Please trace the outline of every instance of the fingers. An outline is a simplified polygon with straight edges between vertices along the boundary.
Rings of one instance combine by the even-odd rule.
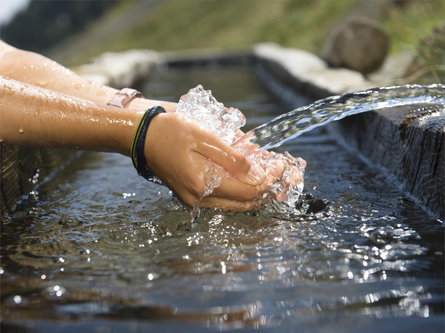
[[[201,154],[193,153],[198,155],[194,158],[196,162],[200,161],[200,165],[198,167],[204,170],[202,174],[202,183],[198,186],[199,190],[199,197],[202,198],[203,194],[228,200],[245,201],[253,200],[260,196],[260,194],[264,192],[268,189],[269,185],[265,182],[259,185],[252,185],[242,182],[214,162],[209,159],[205,159]],[[193,193],[197,193],[196,188]]]
[[[213,190],[212,196],[229,200],[245,201],[249,201],[254,200],[261,197],[262,193],[266,192],[269,186],[265,181],[261,185],[255,186],[249,185],[244,183],[233,177],[228,176],[228,178],[223,179],[221,185]]]
[[[210,159],[214,162],[219,165],[242,182],[251,185],[259,185],[263,183],[265,178],[265,172],[260,166],[252,165],[244,155],[238,151],[226,144],[223,140],[209,132],[201,131],[200,134],[201,138],[197,139],[197,144],[195,151]]]
[[[283,182],[283,191],[286,191],[288,187],[299,181],[301,172],[296,176],[295,170],[291,167],[294,163],[279,154],[262,150],[257,150],[257,146],[247,141],[239,141],[237,149],[228,145],[216,135],[203,129],[196,123],[188,120],[180,114],[161,114],[154,118],[151,124],[146,138],[151,144],[146,146],[146,158],[150,167],[172,190],[186,205],[192,206],[199,202],[199,207],[211,207],[226,210],[250,210],[259,208],[264,201],[271,197],[269,193],[276,195],[281,193],[270,193],[272,186],[278,181]],[[248,159],[244,154],[249,155]]]

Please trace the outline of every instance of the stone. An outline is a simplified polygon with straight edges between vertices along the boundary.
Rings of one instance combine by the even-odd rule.
[[[358,17],[348,21],[332,31],[327,40],[322,57],[331,67],[342,67],[350,69],[366,74],[377,70],[382,64],[387,54],[389,45],[389,38],[383,30],[378,22],[365,17]]]
[[[95,82],[112,86],[119,89],[132,86],[137,82],[147,77],[151,68],[161,61],[161,56],[157,52],[149,50],[127,50],[129,51],[119,53],[109,52],[105,53],[94,59],[92,63],[81,66],[75,70],[77,74]]]
[[[361,73],[349,69],[341,68],[329,68],[323,60],[317,56],[308,52],[301,50],[282,47],[278,45],[269,43],[256,45],[253,51],[256,61],[256,69],[263,81],[273,90],[273,85],[275,81],[279,81],[282,85],[276,89],[281,91],[281,95],[287,89],[291,89],[295,95],[303,95],[312,100],[348,92],[366,89],[374,86],[374,84],[366,80]],[[292,103],[291,91],[288,98],[283,97]],[[266,79],[269,74],[271,79]]]
[[[375,83],[379,86],[384,86],[398,84],[404,84],[409,83],[404,79],[406,70],[410,63],[412,63],[415,56],[415,52],[410,50],[405,50],[392,54],[388,55],[385,60],[381,67],[376,71],[367,75],[368,79]]]

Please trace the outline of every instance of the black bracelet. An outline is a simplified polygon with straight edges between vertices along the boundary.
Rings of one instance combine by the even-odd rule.
[[[144,153],[144,148],[147,131],[151,121],[157,114],[161,113],[166,112],[164,108],[160,106],[155,106],[155,107],[148,109],[144,114],[137,128],[133,141],[131,148],[131,157],[133,164],[137,171],[139,175],[150,181],[153,181],[154,176],[147,164]]]

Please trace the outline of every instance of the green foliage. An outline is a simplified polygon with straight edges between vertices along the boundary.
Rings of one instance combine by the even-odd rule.
[[[445,0],[411,0],[402,7],[388,7],[386,16],[383,21],[383,25],[385,29],[391,37],[391,52],[406,51],[415,51],[420,40],[433,32],[433,27],[445,19]]]
[[[152,14],[129,30],[123,32],[115,38],[110,38],[106,44],[113,50],[145,46],[159,50],[171,50],[201,48],[245,48],[260,42],[270,41],[285,45],[305,48],[311,50],[319,50],[327,31],[338,21],[338,16],[354,4],[356,0],[317,1],[295,0],[216,0],[194,1],[173,0],[162,3]]]
[[[133,48],[143,48],[161,51],[210,48],[223,49],[245,49],[261,42],[274,42],[287,46],[303,49],[320,54],[330,31],[349,17],[358,15],[370,16],[380,21],[391,39],[391,52],[397,52],[401,50],[414,50],[421,39],[431,33],[433,26],[445,18],[445,0],[439,0],[238,0],[168,0],[153,2],[153,6],[141,6],[141,1],[120,1],[115,7],[116,1],[42,1],[34,0],[26,14],[19,16],[14,22],[15,28],[7,27],[2,28],[0,37],[16,46],[37,51],[45,50],[74,32],[81,31],[81,37],[71,38],[68,44],[71,48],[69,52],[63,52],[61,57],[57,58],[57,52],[50,54],[67,66],[87,62],[93,57],[105,51],[121,51]],[[91,43],[76,48],[76,39],[92,39]],[[66,27],[60,25],[65,14],[69,15],[70,25]],[[126,23],[122,29],[113,29],[125,19]],[[135,8],[142,8],[143,12],[134,15]],[[101,30],[96,35],[92,32]]]

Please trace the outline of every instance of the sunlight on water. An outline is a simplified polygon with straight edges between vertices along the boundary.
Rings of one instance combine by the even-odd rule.
[[[445,85],[441,84],[428,85],[430,86],[411,85],[377,88],[326,98],[309,105],[301,107],[277,117],[265,124],[264,123],[245,135],[253,142],[257,143],[264,149],[268,149],[275,148],[287,141],[295,138],[304,133],[312,130],[317,127],[325,125],[332,121],[339,120],[355,114],[397,106],[423,104],[438,104],[445,108]]]
[[[60,172],[59,176],[39,187],[37,196],[31,196],[16,213],[2,219],[1,268],[2,321],[7,324],[30,327],[44,332],[70,328],[74,331],[101,329],[122,331],[159,330],[192,332],[196,331],[267,327],[281,331],[342,332],[390,330],[436,332],[441,330],[444,305],[444,227],[406,197],[379,170],[371,169],[357,157],[339,147],[333,137],[322,129],[315,130],[279,148],[307,160],[305,190],[292,213],[266,210],[237,214],[204,209],[194,224],[190,220],[190,211],[177,201],[167,187],[145,181],[134,171],[128,158],[119,155],[88,153]],[[189,87],[203,81],[227,104],[243,109],[252,128],[273,117],[282,107],[263,91],[250,71],[241,69],[220,71],[209,70],[155,72],[145,88],[145,95],[175,100]]]

